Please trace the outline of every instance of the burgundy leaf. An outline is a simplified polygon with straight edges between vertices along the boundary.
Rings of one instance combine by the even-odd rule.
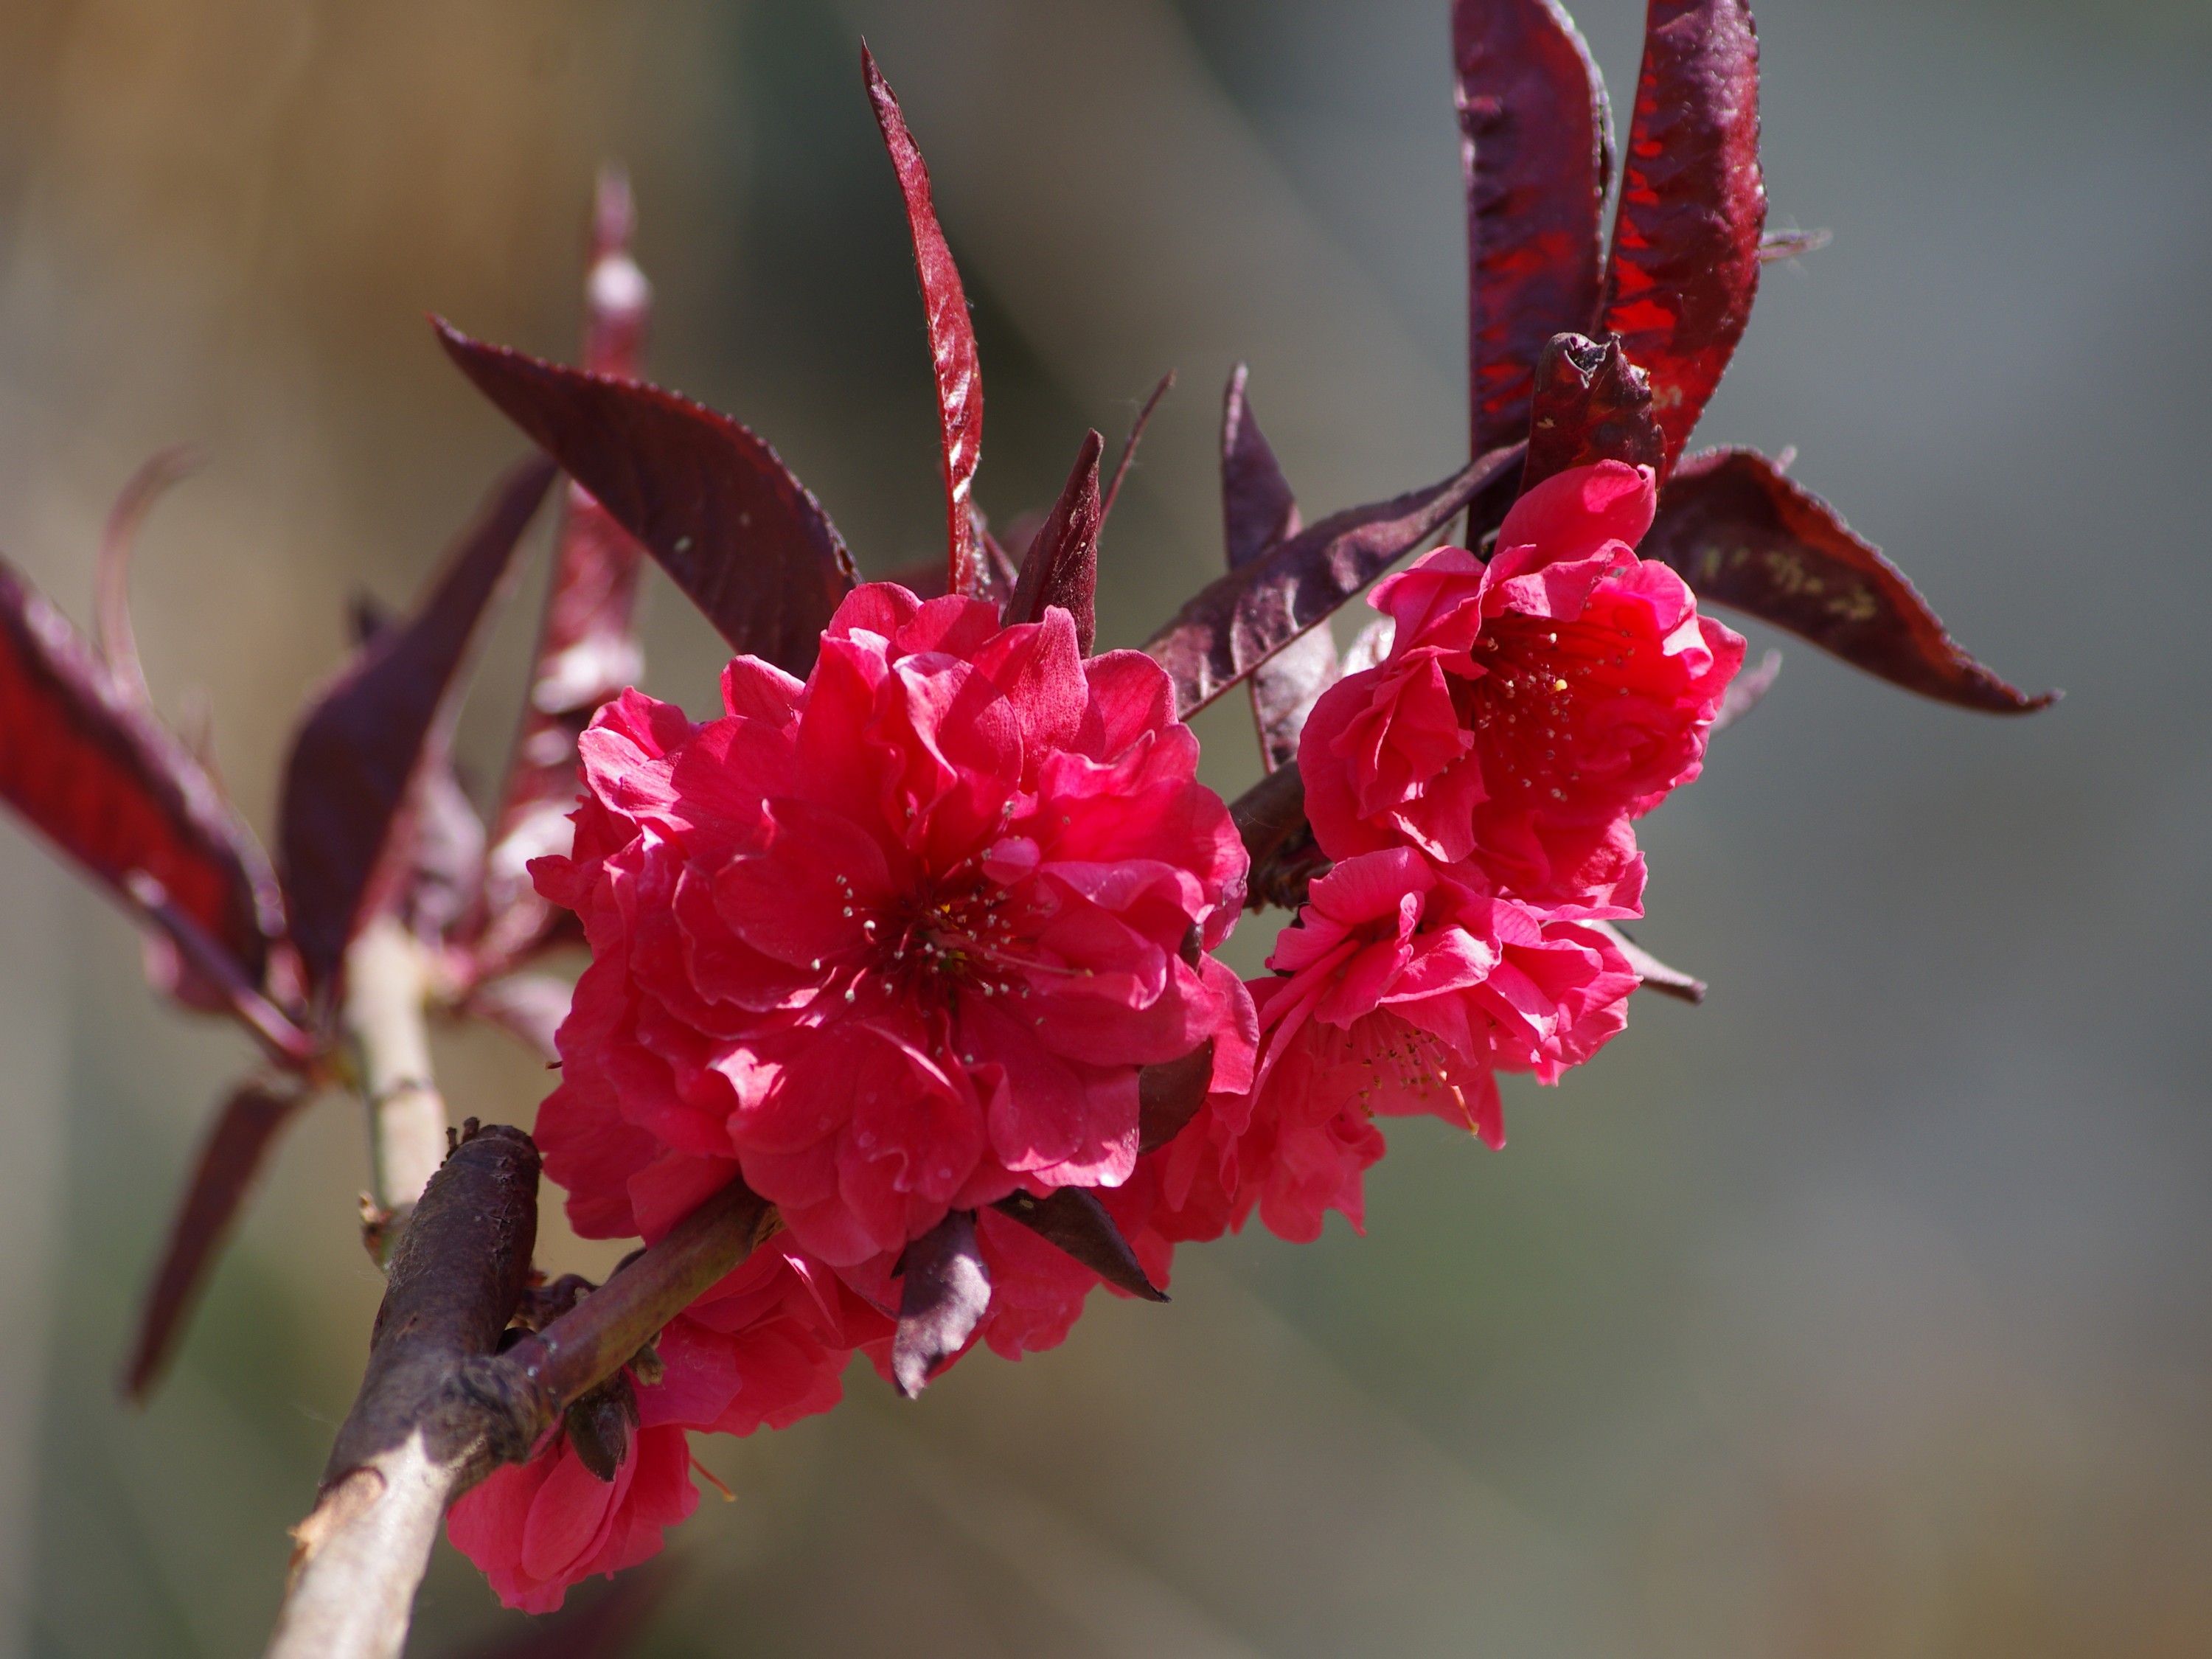
[[[802,678],[811,669],[822,630],[857,578],[845,545],[817,503],[764,442],[734,421],[670,392],[645,384],[598,376],[475,342],[439,320],[441,340],[465,374],[641,542],[737,653],[757,654]]]
[[[1457,0],[1453,9],[1453,39],[1468,225],[1471,453],[1477,455],[1526,436],[1538,357],[1547,341],[1560,331],[1591,327],[1598,308],[1603,246],[1601,217],[1613,166],[1610,118],[1603,84],[1587,46],[1558,0]]]
[[[1094,429],[1088,434],[1058,500],[1027,550],[1005,616],[1009,624],[1042,621],[1047,605],[1060,605],[1073,617],[1079,650],[1086,658],[1091,654],[1096,635],[1095,604],[1101,507],[1098,474],[1103,440]]]
[[[1133,420],[1103,495],[1101,511],[1101,529],[1109,515],[1133,461],[1142,435],[1157,408],[1176,383],[1176,371],[1170,369],[1161,377]]]
[[[1176,686],[1179,714],[1185,718],[1239,682],[1300,635],[1317,626],[1401,556],[1429,542],[1471,502],[1474,538],[1501,523],[1522,459],[1523,447],[1517,444],[1487,454],[1440,483],[1383,502],[1344,511],[1321,521],[1201,590],[1143,648],[1165,667]]]
[[[995,1203],[994,1208],[1028,1227],[1099,1276],[1105,1283],[1141,1299],[1163,1303],[1170,1299],[1149,1280],[1131,1246],[1098,1199],[1085,1188],[1063,1187],[1040,1199],[1020,1190]]]
[[[1232,572],[1297,533],[1302,526],[1293,494],[1250,409],[1246,392],[1249,368],[1242,362],[1236,367],[1224,393],[1221,459],[1225,550]],[[1249,689],[1265,764],[1270,772],[1295,760],[1299,734],[1314,703],[1340,672],[1334,641],[1325,626],[1303,635],[1255,672]]]
[[[1784,657],[1778,650],[1769,648],[1756,666],[1740,670],[1725,690],[1710,729],[1713,732],[1727,728],[1749,713],[1768,693],[1778,675]]]
[[[484,867],[486,954],[494,962],[509,961],[544,940],[555,913],[530,884],[530,860],[568,849],[568,814],[576,805],[576,739],[603,703],[639,681],[646,667],[637,643],[637,593],[646,552],[579,483],[564,491],[560,531],[530,683]],[[584,279],[584,368],[619,381],[634,380],[653,307],[653,289],[629,253],[635,221],[627,176],[617,167],[602,168],[592,210],[591,260]]]
[[[960,276],[934,212],[928,173],[895,97],[864,44],[861,59],[865,82],[903,200],[924,305],[939,411],[948,532],[948,591],[981,597],[986,580],[969,507],[982,430],[983,398],[975,338]]]
[[[149,975],[158,986],[191,1002],[191,1006],[234,1013],[268,1048],[272,1058],[297,1069],[309,1066],[323,1046],[262,994],[227,948],[172,899],[162,883],[144,871],[134,869],[124,879],[125,892],[154,930],[144,935]]]
[[[1703,1002],[1709,988],[1706,982],[1662,962],[1609,922],[1599,921],[1586,924],[1607,936],[1638,977],[1641,988],[1696,1005]]]
[[[896,1385],[908,1398],[917,1397],[932,1376],[963,1349],[987,1312],[990,1299],[990,1278],[976,1243],[975,1212],[956,1210],[925,1236],[907,1244],[901,1304],[892,1350],[892,1368]]]
[[[1759,167],[1756,36],[1745,0],[1651,0],[1609,268],[1603,328],[1620,338],[1631,360],[1650,375],[1655,415],[1666,436],[1668,465],[1672,465],[1717,386],[1748,319],[1757,287],[1765,200]]]
[[[1170,1142],[1196,1114],[1206,1097],[1213,1070],[1214,1042],[1212,1038],[1180,1060],[1144,1066],[1139,1073],[1139,1152],[1149,1152]]]
[[[356,926],[375,908],[372,886],[397,842],[393,830],[427,757],[441,754],[460,699],[462,665],[481,621],[511,566],[514,550],[554,476],[550,462],[533,457],[496,485],[477,521],[452,550],[434,585],[416,614],[379,632],[321,696],[299,727],[286,766],[278,819],[286,889],[293,907],[293,933],[312,987],[320,993],[330,986]]]
[[[1246,908],[1255,910],[1272,905],[1294,911],[1304,902],[1310,882],[1327,869],[1330,862],[1317,847],[1305,811],[1303,777],[1295,765],[1283,766],[1269,775],[1230,805],[1231,816],[1249,854]]]
[[[1796,634],[1856,665],[1914,691],[1967,708],[2002,714],[2033,712],[2055,701],[2057,692],[2026,696],[1960,651],[1911,584],[1874,546],[1853,534],[1829,505],[1785,478],[1765,456],[1742,449],[1705,452],[1684,463],[1662,491],[1656,519],[1639,551],[1672,565],[1700,596],[1738,609]]]
[[[143,707],[151,704],[137,650],[128,604],[128,575],[137,533],[150,509],[168,489],[203,465],[204,459],[191,446],[179,445],[155,453],[131,477],[112,508],[103,531],[95,576],[95,626],[100,654],[118,690]]]
[[[1547,345],[1539,370],[1531,421],[1528,453],[1521,485],[1523,491],[1567,468],[1611,459],[1659,468],[1665,461],[1665,441],[1652,413],[1652,396],[1647,375],[1626,358],[1619,342],[1609,338],[1601,345],[1576,333],[1559,334]]]
[[[160,1266],[142,1310],[137,1342],[122,1383],[126,1398],[143,1404],[166,1365],[213,1262],[276,1137],[307,1098],[301,1084],[257,1079],[238,1086],[221,1108],[173,1221]]]
[[[506,975],[475,988],[461,1007],[463,1012],[505,1030],[550,1065],[561,1060],[555,1037],[571,1006],[574,988],[565,981],[549,975],[526,973]]]
[[[123,690],[65,617],[3,561],[0,561],[0,795],[71,858],[126,901],[131,873],[142,872],[157,882],[169,901],[228,957],[243,983],[262,984],[271,939],[283,930],[282,899],[267,861],[208,773],[134,696]]]

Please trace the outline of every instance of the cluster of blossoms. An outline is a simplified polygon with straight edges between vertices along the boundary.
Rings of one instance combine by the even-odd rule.
[[[1243,986],[1212,957],[1243,905],[1246,854],[1224,803],[1194,778],[1199,748],[1159,665],[1134,651],[1081,658],[1069,612],[1006,626],[992,602],[865,585],[839,607],[807,682],[741,656],[723,674],[724,718],[701,724],[634,690],[605,707],[586,735],[574,852],[532,866],[542,896],[577,913],[593,952],[559,1037],[563,1077],[535,1132],[580,1233],[652,1241],[734,1176],[776,1204],[786,1231],[665,1334],[653,1382],[636,1382],[636,1449],[603,1484],[564,1443],[493,1476],[455,1508],[452,1533],[515,1606],[555,1605],[566,1581],[637,1560],[693,1503],[683,1431],[748,1431],[830,1407],[854,1348],[890,1372],[908,1248],[967,1217],[990,1299],[966,1336],[1012,1356],[1062,1340],[1099,1274],[1007,1213],[1006,1200],[1090,1189],[1156,1285],[1167,1281],[1175,1243],[1216,1237],[1254,1212],[1285,1238],[1312,1239],[1332,1206],[1359,1223],[1361,1174],[1384,1150],[1373,1115],[1431,1112],[1500,1144],[1499,1070],[1553,1082],[1621,1029],[1636,975],[1595,921],[1638,915],[1644,872],[1630,821],[1693,776],[1743,641],[1698,611],[1681,579],[1634,551],[1653,512],[1650,470],[1607,462],[1561,473],[1521,498],[1489,559],[1443,547],[1374,591],[1395,628],[1387,657],[1328,690],[1306,723],[1297,756],[1316,841],[1334,863],[1276,943],[1269,976]],[[1139,1075],[1212,1045],[1204,1105],[1164,1146],[1142,1147]]]

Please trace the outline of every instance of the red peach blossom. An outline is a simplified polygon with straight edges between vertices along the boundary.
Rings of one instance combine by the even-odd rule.
[[[1633,550],[1652,519],[1656,498],[1650,469],[1603,462],[1561,472],[1529,490],[1510,510],[1487,565],[1465,549],[1439,548],[1377,586],[1370,601],[1395,623],[1389,654],[1376,666],[1347,677],[1322,696],[1304,729],[1298,757],[1310,817],[1322,849],[1336,860],[1409,843],[1445,865],[1472,860],[1492,890],[1599,916],[1638,915],[1644,871],[1628,823],[1697,775],[1720,696],[1742,660],[1741,637],[1697,611],[1694,594],[1672,569]]]
[[[1167,676],[1139,653],[1080,659],[1068,615],[1003,629],[992,605],[952,596],[924,604],[897,586],[875,583],[846,598],[805,685],[750,658],[736,659],[724,673],[726,717],[701,726],[634,691],[604,709],[581,742],[586,788],[572,856],[533,865],[544,893],[581,915],[594,955],[560,1036],[563,1084],[542,1108],[537,1135],[580,1231],[597,1236],[636,1231],[647,1209],[686,1207],[735,1170],[779,1207],[799,1243],[831,1263],[856,1264],[923,1234],[951,1209],[980,1206],[1022,1187],[1115,1186],[1134,1167],[1139,1068],[1185,1054],[1235,1018],[1241,987],[1200,965],[1241,907],[1245,855],[1224,805],[1195,780],[1196,739],[1175,717]]]

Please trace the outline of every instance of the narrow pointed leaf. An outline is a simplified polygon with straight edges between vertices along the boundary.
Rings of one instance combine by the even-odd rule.
[[[217,1115],[177,1213],[140,1317],[137,1339],[124,1378],[124,1393],[134,1401],[143,1402],[166,1366],[218,1252],[277,1136],[305,1103],[307,1096],[299,1084],[253,1080],[232,1092]]]
[[[1664,438],[1654,417],[1649,377],[1628,360],[1617,340],[1599,343],[1574,333],[1561,333],[1547,345],[1539,373],[1522,486],[1523,491],[1570,467],[1611,459],[1659,468],[1665,460]]]
[[[544,939],[553,910],[535,893],[526,867],[532,858],[567,849],[571,836],[567,817],[577,799],[577,738],[599,707],[643,677],[635,616],[645,551],[582,486],[571,482],[563,492],[562,517],[526,701],[484,866],[485,919],[492,957],[509,960]],[[635,218],[626,175],[609,167],[598,179],[586,289],[583,366],[590,373],[617,380],[635,380],[651,310],[652,289],[629,252]]]
[[[1292,492],[1252,411],[1246,390],[1249,369],[1241,362],[1233,372],[1224,394],[1221,449],[1221,469],[1225,548],[1229,568],[1235,571],[1297,533],[1302,525]],[[1270,772],[1295,760],[1298,737],[1315,702],[1340,672],[1334,641],[1326,627],[1316,628],[1279,652],[1252,675],[1250,694],[1265,765]]]
[[[1554,333],[1592,327],[1600,301],[1604,205],[1612,169],[1612,133],[1605,89],[1588,47],[1558,0],[1458,0],[1453,9],[1453,38],[1469,240],[1469,334],[1472,453],[1478,455],[1526,436],[1538,355]]]
[[[1133,421],[1103,496],[1101,512],[1101,529],[1110,513],[1134,459],[1142,435],[1158,407],[1176,383],[1176,371],[1171,368],[1161,377]]]
[[[1608,937],[1639,978],[1640,987],[1694,1005],[1702,1003],[1709,989],[1706,982],[1662,962],[1610,923],[1601,921],[1588,924]]]
[[[659,387],[587,374],[473,341],[441,321],[437,325],[445,348],[471,380],[643,545],[736,652],[758,655],[802,678],[811,669],[822,630],[857,578],[843,543],[819,506],[766,443],[734,421]]]
[[[234,962],[242,981],[261,984],[271,939],[282,929],[282,901],[267,860],[205,769],[135,696],[124,692],[70,622],[12,568],[0,560],[0,796],[70,857],[126,902],[134,871],[153,877],[173,904]]]
[[[1144,1066],[1139,1073],[1139,1151],[1147,1153],[1168,1144],[1184,1128],[1205,1102],[1212,1074],[1214,1044],[1212,1038],[1180,1060]]]
[[[1620,337],[1631,360],[1649,374],[1669,465],[1680,451],[1720,379],[1749,318],[1757,286],[1765,201],[1759,158],[1758,52],[1752,17],[1745,0],[1651,0],[1608,271],[1603,329]]]
[[[2055,691],[2030,697],[2000,679],[1959,648],[1909,581],[1871,544],[1855,535],[1828,504],[1785,478],[1766,457],[1746,450],[1717,450],[1685,461],[1662,492],[1656,520],[1639,550],[1671,564],[1698,594],[1790,630],[1862,669],[1933,698],[1991,713],[2018,714],[2040,709],[2056,699]]]
[[[478,519],[455,545],[427,597],[414,615],[379,632],[315,702],[300,726],[287,763],[278,817],[286,888],[293,906],[293,934],[312,987],[319,994],[330,986],[353,932],[373,908],[371,887],[395,842],[393,831],[425,760],[441,752],[458,708],[464,661],[510,566],[517,544],[554,476],[550,462],[533,457],[496,485]]]
[[[1427,544],[1472,503],[1473,535],[1477,538],[1502,522],[1523,456],[1519,444],[1486,455],[1438,484],[1381,503],[1350,509],[1325,519],[1200,591],[1143,648],[1164,665],[1176,686],[1179,714],[1186,717],[1235,685],[1297,637],[1320,624],[1401,556]]]
[[[151,701],[137,654],[128,603],[128,575],[138,531],[153,506],[173,487],[203,465],[203,458],[192,447],[180,444],[155,453],[131,477],[112,508],[103,531],[96,569],[96,629],[100,653],[119,691],[146,707]]]
[[[1033,1231],[1116,1288],[1141,1299],[1164,1303],[1170,1298],[1151,1282],[1130,1245],[1099,1200],[1085,1188],[1060,1187],[1042,1199],[1018,1191],[994,1205],[994,1208]]]
[[[1717,732],[1741,720],[1763,700],[1778,677],[1784,659],[1781,651],[1769,648],[1756,665],[1741,670],[1727,687],[1710,729]]]
[[[896,1383],[908,1398],[917,1397],[932,1376],[964,1348],[989,1308],[990,1278],[977,1246],[974,1212],[950,1212],[931,1232],[909,1243],[906,1249],[901,1305],[893,1343],[892,1366]]]
[[[1028,548],[1004,615],[1009,623],[1040,621],[1048,605],[1060,605],[1073,616],[1080,652],[1089,657],[1095,641],[1098,532],[1103,516],[1098,480],[1103,440],[1095,429],[1088,433],[1058,500]]]
[[[981,597],[985,576],[969,507],[982,430],[983,399],[975,337],[960,276],[934,211],[928,172],[894,95],[864,44],[861,59],[865,82],[903,199],[924,306],[939,416],[942,465],[947,514],[949,591]]]

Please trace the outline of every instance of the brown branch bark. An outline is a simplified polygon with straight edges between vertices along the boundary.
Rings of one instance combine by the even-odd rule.
[[[267,1659],[396,1659],[405,1642],[410,1610],[445,1509],[501,1462],[525,1459],[570,1403],[614,1373],[705,1290],[743,1261],[767,1229],[769,1206],[740,1182],[733,1182],[568,1313],[498,1354],[495,1348],[526,1286],[535,1231],[538,1153],[521,1131],[495,1126],[461,1143],[430,1182],[398,1245],[362,1388],[332,1450],[316,1508],[299,1527],[291,1583]]]

